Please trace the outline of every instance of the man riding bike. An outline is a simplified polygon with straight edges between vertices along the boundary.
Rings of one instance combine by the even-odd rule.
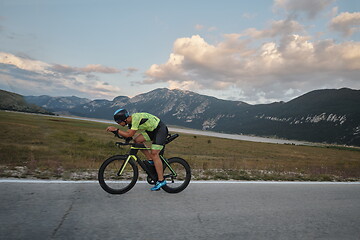
[[[112,132],[116,132],[120,135],[126,138],[133,137],[137,131],[140,131],[140,134],[133,138],[136,143],[143,143],[151,140],[152,142],[151,150],[142,150],[147,159],[152,160],[154,164],[158,177],[156,184],[151,190],[154,191],[160,190],[160,188],[167,184],[164,178],[163,173],[163,165],[159,155],[165,144],[166,139],[168,135],[168,129],[166,125],[157,117],[151,114],[147,113],[135,113],[131,115],[129,113],[126,109],[118,109],[114,114],[114,119],[119,125],[124,126],[128,125],[129,129],[127,131],[123,131],[119,129],[112,126],[107,127],[106,131]]]

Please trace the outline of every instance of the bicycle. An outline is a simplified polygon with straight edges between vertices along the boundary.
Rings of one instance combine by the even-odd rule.
[[[143,144],[129,142],[133,139],[129,139],[125,139],[125,142],[116,142],[117,147],[126,146],[131,146],[128,154],[122,155],[114,155],[103,162],[99,169],[98,176],[98,180],[102,189],[111,194],[124,194],[133,188],[139,177],[139,172],[138,165],[145,171],[147,175],[146,179],[149,184],[154,185],[158,179],[157,178],[157,174],[154,165],[146,160],[142,160],[137,156],[138,150],[151,150]],[[168,193],[178,193],[184,190],[189,185],[191,177],[191,169],[189,164],[183,159],[179,157],[173,157],[168,159],[164,157],[165,146],[159,154],[159,155],[162,160],[164,169],[164,178],[168,181],[166,185],[161,188]],[[178,133],[171,135],[169,134],[165,143],[165,145],[179,137]],[[112,132],[118,137],[124,139],[124,138],[118,135],[117,132]]]

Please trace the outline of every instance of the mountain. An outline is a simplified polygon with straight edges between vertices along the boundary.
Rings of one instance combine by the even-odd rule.
[[[0,109],[3,110],[17,111],[34,113],[49,114],[54,114],[49,111],[45,109],[34,104],[27,103],[23,96],[22,96],[18,94],[9,92],[2,90],[0,90]]]
[[[303,95],[288,102],[279,102],[267,104],[250,105],[240,101],[228,101],[198,94],[190,91],[172,90],[162,88],[130,98],[125,96],[116,97],[112,101],[106,100],[95,100],[81,99],[74,97],[55,98],[49,97],[45,104],[39,104],[41,99],[45,96],[26,98],[30,103],[37,103],[44,108],[68,113],[79,116],[112,120],[113,112],[119,108],[126,108],[131,113],[145,111],[156,115],[169,125],[175,125],[198,129],[209,130],[228,133],[247,134],[262,136],[267,136],[307,141],[333,143],[360,146],[360,91],[347,88],[316,90]]]
[[[104,118],[112,120],[113,112],[119,108],[125,108],[132,112],[148,112],[159,116],[163,121],[172,125],[176,125],[199,129],[213,129],[220,118],[219,115],[223,117],[232,117],[234,109],[238,111],[251,106],[243,102],[221,100],[216,98],[202,95],[190,91],[172,90],[162,88],[130,98],[122,96],[116,97],[113,101],[101,100],[96,100],[86,104],[80,105],[71,110],[72,114],[85,117]]]
[[[359,106],[360,100],[360,91],[345,88],[337,89],[316,90],[303,95],[286,103],[278,104],[262,108],[259,106],[255,106],[253,115],[256,120],[252,126],[248,125],[247,128],[248,132],[260,135],[274,135],[283,138],[332,143],[360,146],[360,110]],[[262,127],[260,130],[258,126]]]
[[[80,98],[75,96],[67,97],[52,97],[45,95],[41,95],[43,96],[25,96],[24,99],[28,102],[42,107],[54,112],[68,112],[67,110],[74,108],[79,105],[85,104],[91,102],[91,100],[84,98]]]

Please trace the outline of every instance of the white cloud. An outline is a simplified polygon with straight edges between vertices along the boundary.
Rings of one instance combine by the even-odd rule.
[[[341,33],[345,36],[351,36],[355,31],[359,31],[360,29],[360,12],[348,13],[350,12],[345,12],[340,14],[332,19],[330,24],[330,28]]]
[[[169,83],[169,88],[172,89],[182,89],[187,90],[198,89],[202,87],[196,82],[194,81],[181,81],[183,82],[174,81],[170,80]]]
[[[175,41],[172,54],[165,64],[155,64],[146,72],[147,78],[144,83],[166,82],[172,87],[184,88],[192,90],[201,89],[225,90],[235,86],[245,94],[242,100],[261,101],[265,99],[282,99],[291,97],[291,94],[299,94],[299,90],[306,91],[327,86],[340,87],[344,84],[350,83],[360,87],[358,77],[360,73],[360,43],[351,41],[342,43],[337,43],[331,40],[314,41],[308,36],[293,34],[284,35],[277,41],[266,41],[259,47],[254,46],[251,39],[244,38],[246,33],[225,35],[224,41],[214,45],[208,43],[198,35],[187,38],[180,38]],[[251,37],[253,33],[247,32]]]
[[[31,71],[42,73],[48,73],[51,71],[47,70],[51,67],[51,65],[43,62],[25,58],[18,57],[12,54],[4,53],[5,52],[0,52],[0,63],[13,65],[21,69]]]
[[[57,95],[60,91],[82,96],[91,96],[94,98],[107,98],[112,97],[121,90],[117,87],[112,86],[100,80],[94,75],[89,73],[118,73],[120,70],[95,64],[91,64],[82,68],[78,68],[65,65],[55,64],[51,64],[40,61],[22,57],[16,56],[10,53],[0,52],[0,65],[2,66],[0,69],[0,85],[4,86],[8,85],[16,87],[20,91],[25,93],[27,89],[31,89],[39,94],[50,94]]]
[[[320,39],[319,31],[316,40],[307,34],[308,27],[304,26],[297,21],[297,15],[303,13],[310,18],[314,18],[332,4],[335,0],[321,0],[317,1],[307,0],[274,0],[274,8],[286,10],[287,15],[286,20],[273,20],[268,27],[262,30],[250,28],[238,33],[225,34],[223,40],[212,45],[199,35],[195,35],[189,38],[179,38],[174,43],[173,50],[167,62],[160,64],[154,64],[147,70],[145,83],[151,83],[166,82],[171,87],[193,90],[214,92],[219,91],[230,93],[240,92],[239,96],[231,96],[230,99],[238,99],[253,103],[264,103],[265,101],[288,100],[310,90],[321,88],[334,88],[345,87],[360,88],[360,82],[358,78],[360,74],[360,42],[356,41],[337,42],[330,39]],[[330,27],[348,36],[358,30],[359,22],[357,13],[344,13],[337,15],[338,7],[332,7],[332,13],[326,17],[333,17]]]

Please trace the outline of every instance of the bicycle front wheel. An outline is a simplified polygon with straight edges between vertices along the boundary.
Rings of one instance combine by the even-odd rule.
[[[112,157],[111,157],[105,161],[101,166],[98,173],[98,180],[102,188],[107,192],[111,194],[122,194],[128,191],[133,188],[138,178],[138,168],[135,162],[131,158],[127,163],[120,175],[120,170],[126,162],[128,156],[124,155],[117,155]]]
[[[184,190],[188,185],[190,181],[191,177],[191,169],[189,165],[184,159],[176,157],[167,160],[168,164],[169,162],[170,167],[165,163],[163,163],[164,167],[164,177],[167,182],[167,184],[161,188],[168,193],[178,193]]]

